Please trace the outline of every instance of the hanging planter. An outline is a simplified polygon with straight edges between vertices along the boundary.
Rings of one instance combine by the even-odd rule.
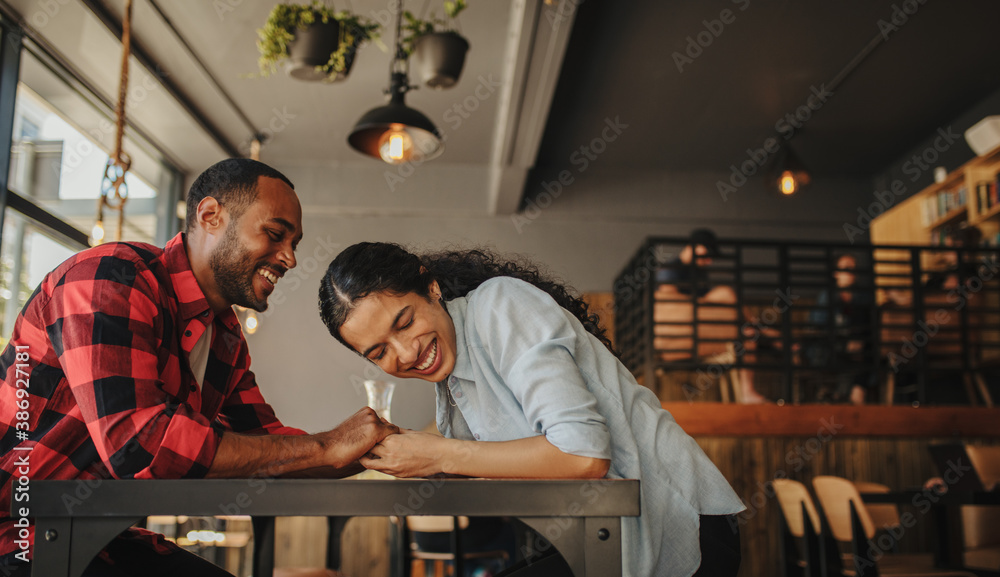
[[[292,39],[287,46],[287,59],[284,63],[284,68],[287,74],[293,78],[306,81],[322,81],[328,77],[325,67],[332,53],[336,51],[339,45],[339,37],[340,25],[338,21],[332,19],[327,22],[319,22],[311,24],[304,29],[296,30]]]
[[[455,19],[466,7],[465,0],[444,3],[447,20],[435,19],[432,14],[429,20],[418,19],[409,12],[404,12],[403,38],[402,42],[404,50],[409,58],[410,71],[417,81],[431,88],[438,89],[450,88],[457,83],[463,69],[466,55],[470,45],[468,41],[454,30]]]
[[[417,80],[430,88],[439,89],[451,88],[457,83],[463,69],[466,55],[469,48],[469,42],[455,31],[430,33],[420,37],[416,42],[410,61],[410,70]]]
[[[279,63],[284,63],[284,69],[292,77],[300,80],[333,82],[346,78],[353,64],[357,51],[363,43],[378,38],[379,24],[346,12],[336,12],[317,1],[309,5],[295,4],[279,4],[273,8],[264,27],[258,30],[259,67],[261,76],[267,76],[276,71]]]

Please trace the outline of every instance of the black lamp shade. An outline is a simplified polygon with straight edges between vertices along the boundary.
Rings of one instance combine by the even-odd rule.
[[[364,154],[380,159],[379,144],[381,138],[389,129],[403,127],[413,140],[413,150],[409,160],[416,161],[428,160],[439,156],[444,149],[441,135],[436,127],[424,114],[397,101],[370,110],[360,118],[348,138],[350,146]]]

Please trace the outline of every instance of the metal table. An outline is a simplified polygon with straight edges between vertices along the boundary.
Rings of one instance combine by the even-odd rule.
[[[565,558],[576,576],[621,576],[621,517],[640,515],[638,480],[498,480],[472,479],[366,480],[259,479],[209,480],[31,481],[31,511],[36,523],[33,575],[78,577],[96,554],[121,532],[150,514],[176,515],[327,516],[454,515],[518,517],[548,539]]]
[[[960,568],[962,564],[964,545],[960,506],[965,505],[988,506],[1000,506],[1000,492],[976,491],[972,492],[951,490],[945,493],[940,493],[928,488],[884,493],[861,493],[864,503],[887,503],[899,505],[911,505],[917,508],[918,515],[929,514],[937,537],[933,540],[934,566],[944,568]]]

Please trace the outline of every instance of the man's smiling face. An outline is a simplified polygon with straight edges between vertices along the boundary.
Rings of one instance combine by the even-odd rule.
[[[259,177],[257,185],[257,197],[238,219],[229,221],[223,237],[211,255],[209,262],[219,295],[228,302],[263,312],[268,306],[267,299],[284,273],[296,265],[294,250],[302,237],[301,206],[293,190],[283,181],[267,177]]]

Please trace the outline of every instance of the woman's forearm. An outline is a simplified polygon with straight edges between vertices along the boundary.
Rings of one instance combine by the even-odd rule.
[[[600,478],[605,476],[610,466],[610,460],[570,455],[555,447],[543,436],[501,442],[467,441],[446,438],[426,433],[403,430],[403,434],[388,436],[360,460],[365,467],[399,477],[424,477],[441,473],[478,477],[509,478]]]
[[[477,477],[508,478],[600,478],[605,476],[610,464],[610,460],[572,455],[564,452],[554,446],[543,435],[518,440],[498,442],[485,442],[444,439],[446,448],[441,459],[442,472]]]

